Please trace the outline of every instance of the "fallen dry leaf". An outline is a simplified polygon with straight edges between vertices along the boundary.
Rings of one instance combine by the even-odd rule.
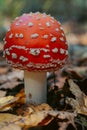
[[[0,90],[0,98],[5,96],[6,95],[6,91]]]
[[[6,111],[18,105],[18,106],[25,103],[25,96],[24,89],[23,89],[15,96],[8,96],[0,98],[0,111]]]
[[[25,94],[24,89],[21,89],[19,93],[15,95],[17,96],[16,97],[20,100],[17,100],[17,103],[20,104],[24,104],[25,102]]]
[[[12,89],[19,85],[20,84],[22,84],[22,82],[17,81],[13,80],[12,81],[8,81],[1,85],[0,84],[0,89]]]
[[[8,78],[11,82],[12,79],[16,79],[23,80],[24,76],[24,71],[17,69],[13,69],[13,71],[8,74]]]
[[[37,105],[35,108],[34,107],[35,111],[40,111],[47,110],[45,111],[52,110],[52,107],[45,103],[44,103],[40,105]]]
[[[13,122],[13,125],[12,123],[8,123],[10,122],[16,118],[17,118],[17,116],[12,114],[0,114],[0,130],[21,130],[21,127],[17,125],[16,126]]]
[[[7,67],[0,67],[0,76],[2,74],[6,74],[8,72],[9,68]]]
[[[64,69],[63,68],[62,75],[67,78],[67,77],[71,77],[69,78],[77,80],[82,80],[83,78],[83,77],[78,70],[78,68],[76,69],[75,67],[71,68],[68,67]],[[79,69],[80,71],[80,68]]]
[[[1,114],[0,117],[0,127],[3,128],[2,130],[4,130],[4,127],[5,129],[7,125],[7,128],[13,127],[13,125],[18,125],[15,127],[19,126],[22,128],[28,128],[36,126],[41,126],[49,124],[53,119],[59,119],[63,120],[67,119],[74,127],[74,119],[76,115],[75,113],[66,112],[62,111],[56,111],[51,108],[48,104],[40,104],[42,105],[34,106],[36,105],[32,106],[34,105],[29,105],[27,109],[24,110],[28,112],[24,115],[23,116],[21,115],[18,116],[10,114]],[[12,125],[12,126],[9,125],[13,124]]]
[[[67,99],[66,103],[71,104],[71,105],[77,112],[78,113],[82,114],[87,115],[87,96],[82,92],[77,84],[72,81],[74,80],[69,79],[68,81],[70,88],[70,90],[73,94],[73,96],[74,94],[76,99],[71,98],[67,98]]]
[[[0,98],[0,111],[5,111],[11,108],[10,104],[14,103],[19,99],[17,97],[11,96],[8,96]]]
[[[49,104],[44,103],[39,105],[33,105],[35,104],[31,105],[33,104],[27,104],[21,105],[23,106],[17,109],[17,114],[19,115],[26,116],[34,112],[48,111],[53,109],[48,105]]]
[[[20,126],[13,124],[7,124],[7,126],[2,126],[0,129],[1,130],[22,130]]]
[[[19,120],[14,120],[15,124],[17,124],[23,127],[25,126],[29,128],[32,127],[36,126],[44,124],[42,125],[46,125],[51,122],[53,118],[52,117],[48,118],[50,119],[45,121],[43,120],[47,119],[48,115],[45,111],[41,111],[39,112],[35,112],[29,115],[22,118],[20,116]],[[44,122],[43,123],[43,121],[44,121]]]
[[[0,123],[0,128],[3,128],[11,124],[14,124],[20,126],[21,128],[25,127],[28,128],[40,125],[39,123],[40,123],[48,116],[47,113],[43,112],[35,112],[31,114],[24,117],[20,116],[15,116],[11,114],[5,114],[7,115],[4,114],[0,115],[1,120]],[[52,119],[52,118],[51,116],[49,120],[45,120],[47,121],[43,124],[45,125],[51,121]]]
[[[15,119],[16,117],[17,119],[17,116],[12,114],[4,113],[0,113],[0,127],[6,123],[8,123]]]
[[[23,126],[23,121],[26,126],[27,127],[36,126],[40,125],[41,126],[49,124],[54,118],[59,119],[65,120],[65,119],[69,120],[72,125],[75,126],[74,123],[74,119],[76,115],[76,113],[73,113],[61,111],[56,111],[51,108],[48,104],[40,104],[42,105],[33,106],[32,108],[32,105],[26,109],[24,110],[28,112],[27,113],[25,112],[26,113],[24,117],[25,118],[22,118],[22,122],[21,126]],[[18,120],[17,122],[15,119],[15,123],[20,124]],[[21,122],[21,119],[19,119],[20,120]]]
[[[0,82],[1,84],[9,81],[12,82],[10,81],[23,80],[24,74],[23,76],[23,71],[19,70],[17,70],[13,69],[15,70],[6,74],[8,75],[4,74],[0,75]]]
[[[80,67],[74,67],[73,70],[83,75],[87,72],[87,66],[84,66]]]

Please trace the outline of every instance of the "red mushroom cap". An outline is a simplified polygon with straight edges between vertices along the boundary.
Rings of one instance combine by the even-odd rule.
[[[9,63],[14,67],[16,67],[22,69],[26,69],[30,71],[34,71],[38,70],[47,71],[56,70],[64,65],[66,60],[68,56],[68,48],[66,40],[63,29],[58,21],[54,19],[54,18],[50,16],[45,14],[45,13],[42,14],[38,12],[37,13],[33,13],[25,14],[21,16],[16,18],[11,25],[10,28],[6,34],[4,49],[4,54],[8,62]]]

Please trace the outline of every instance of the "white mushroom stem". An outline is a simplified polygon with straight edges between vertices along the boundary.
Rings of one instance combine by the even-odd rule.
[[[26,102],[33,103],[41,104],[42,103],[46,102],[47,92],[46,81],[47,83],[46,78],[46,72],[34,72],[24,71],[24,75],[25,89],[26,98]]]

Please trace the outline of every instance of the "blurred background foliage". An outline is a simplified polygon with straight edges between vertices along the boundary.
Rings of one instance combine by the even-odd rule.
[[[87,0],[0,0],[0,24],[2,24],[4,19],[4,18],[8,17],[6,18],[10,18],[12,19],[17,16],[23,14],[21,13],[30,12],[32,11],[33,12],[39,11],[42,12],[50,13],[57,18],[59,18],[59,20],[65,20],[70,19],[77,20],[81,18],[79,17],[83,17],[83,14],[86,19],[87,13]]]
[[[47,14],[51,14],[53,16],[61,22],[70,21],[76,21],[82,23],[82,22],[86,22],[87,20],[87,0],[0,0],[0,40],[2,40],[2,38],[3,38],[5,34],[5,29],[6,31],[11,21],[16,17],[24,13],[40,11],[41,12],[46,12]]]

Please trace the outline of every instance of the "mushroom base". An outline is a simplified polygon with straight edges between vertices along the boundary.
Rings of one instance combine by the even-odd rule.
[[[47,94],[47,90],[46,83],[47,82],[46,79],[46,72],[30,72],[25,70],[24,73],[24,77],[25,87],[26,101],[26,102],[31,103],[41,104],[42,103],[46,103]]]

